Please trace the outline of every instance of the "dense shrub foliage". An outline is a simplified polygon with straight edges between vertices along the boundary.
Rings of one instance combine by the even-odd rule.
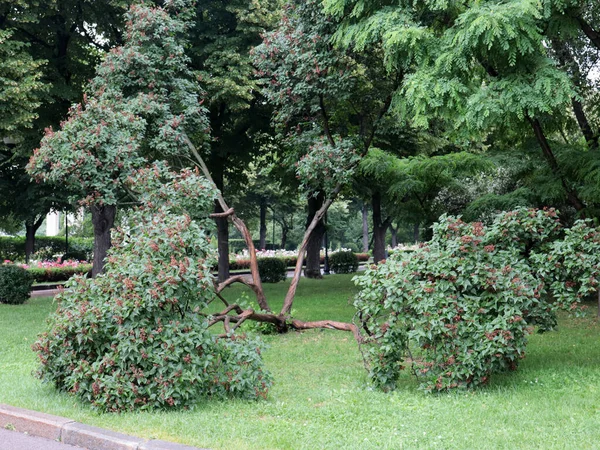
[[[370,268],[355,280],[361,288],[355,302],[365,335],[366,359],[374,382],[385,389],[393,388],[402,369],[411,368],[425,390],[442,390],[471,387],[486,383],[492,374],[507,369],[516,369],[520,358],[524,357],[528,334],[536,324],[542,332],[555,327],[557,308],[577,309],[577,301],[596,286],[600,262],[596,245],[600,245],[598,233],[581,221],[561,239],[561,227],[554,209],[541,211],[521,209],[499,215],[489,227],[479,223],[468,224],[451,217],[443,217],[434,227],[433,240],[409,255],[398,251],[384,263]],[[588,240],[594,242],[594,247],[584,248]],[[583,262],[584,268],[577,268],[576,260]],[[548,296],[548,287],[557,301]]]
[[[600,234],[597,229],[591,227],[591,221],[579,220],[569,229],[565,230],[564,238],[550,243],[546,252],[533,254],[531,258],[538,274],[541,279],[545,280],[552,295],[556,302],[556,307],[574,311],[580,310],[579,301],[588,295],[597,291],[600,281]]]
[[[33,280],[32,275],[26,270],[20,267],[13,265],[0,265],[0,303],[13,304],[22,304],[29,298]]]
[[[329,264],[330,268],[334,273],[338,274],[342,274],[353,273],[357,271],[359,262],[356,254],[350,251],[342,251],[331,254],[329,258]]]
[[[233,395],[248,398],[265,397],[270,385],[270,375],[264,371],[261,356],[262,343],[245,335],[220,337],[208,331],[210,316],[201,312],[215,297],[210,269],[214,261],[214,252],[207,237],[205,218],[213,205],[214,189],[206,180],[186,170],[174,177],[164,169],[139,171],[132,188],[143,190],[142,205],[131,214],[129,228],[117,230],[104,274],[93,279],[74,277],[67,284],[68,289],[56,297],[60,307],[51,319],[50,330],[39,338],[34,347],[42,363],[37,376],[105,411],[181,407],[191,405],[201,397]]]
[[[287,275],[287,267],[286,263],[283,259],[279,258],[259,258],[258,261],[258,266],[260,275],[263,282],[270,283],[276,283],[285,280]]]

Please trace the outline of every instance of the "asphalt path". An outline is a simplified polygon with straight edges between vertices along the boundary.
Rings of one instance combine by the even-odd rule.
[[[3,429],[0,428],[0,450],[82,450],[81,447],[77,447],[59,442],[14,431]]]

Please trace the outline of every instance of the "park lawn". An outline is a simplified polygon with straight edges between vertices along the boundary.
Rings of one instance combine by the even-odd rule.
[[[37,333],[45,329],[45,318],[55,306],[50,298],[36,298],[21,306],[0,305],[0,402],[67,417],[81,422],[147,438],[159,438],[196,446],[218,449],[413,448],[496,448],[503,449],[598,448],[600,440],[600,327],[593,319],[594,309],[587,320],[561,317],[559,331],[530,337],[527,356],[517,372],[493,377],[490,386],[471,392],[430,395],[418,391],[414,380],[406,374],[395,392],[387,394],[374,390],[368,381],[357,346],[350,333],[317,330],[263,338],[271,345],[265,356],[266,365],[273,374],[275,383],[267,400],[254,402],[202,400],[190,411],[112,414],[99,414],[69,396],[31,377],[37,360],[29,348]],[[355,290],[348,275],[332,275],[323,280],[301,280],[295,307],[297,318],[350,320],[354,312],[349,302]],[[266,285],[267,296],[282,298],[289,281],[275,285]],[[230,299],[239,296],[242,288],[234,287],[227,292]]]

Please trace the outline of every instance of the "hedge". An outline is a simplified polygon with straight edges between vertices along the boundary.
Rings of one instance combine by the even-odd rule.
[[[38,253],[39,259],[52,259],[53,255],[61,255],[65,253],[66,246],[65,243],[65,237],[59,236],[36,236],[35,243],[35,252]],[[21,236],[14,237],[10,236],[0,236],[0,261],[6,260],[15,261],[25,259],[25,237]],[[83,252],[91,259],[93,248],[93,238],[78,238],[74,237],[69,239],[69,251]]]
[[[229,265],[230,270],[243,270],[250,269],[250,259],[241,259],[239,260],[230,260]],[[295,267],[297,260],[297,256],[291,257],[281,257],[280,259],[284,260],[287,267]],[[370,257],[368,253],[359,253],[355,254],[359,262],[364,262],[368,261]],[[324,256],[321,256],[321,263],[324,263]]]
[[[63,267],[41,268],[30,268],[26,270],[33,276],[35,282],[39,283],[48,282],[59,282],[66,281],[75,274],[86,274],[92,271],[92,264],[82,264],[76,267]]]

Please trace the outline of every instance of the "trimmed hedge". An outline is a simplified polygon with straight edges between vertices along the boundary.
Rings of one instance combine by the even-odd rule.
[[[29,298],[32,284],[33,284],[33,277],[27,270],[15,265],[0,265],[0,303],[11,304],[22,304]]]
[[[358,259],[355,253],[348,251],[341,251],[335,253],[330,256],[329,260],[330,268],[334,273],[339,274],[344,274],[353,273],[357,271],[359,263]]]
[[[53,236],[36,236],[34,252],[38,254],[39,259],[52,259],[53,255],[62,254],[65,252],[65,237]],[[21,236],[14,237],[0,236],[0,260],[8,260],[12,261],[25,259],[25,237]],[[78,238],[74,237],[69,239],[69,252],[74,252],[85,253],[88,259],[90,259],[93,251],[93,238]]]
[[[35,282],[39,283],[48,282],[59,282],[66,281],[74,275],[84,275],[90,273],[92,269],[92,264],[82,264],[76,267],[63,267],[41,268],[30,268],[26,270],[33,276]]]
[[[287,270],[286,263],[283,259],[274,257],[275,258],[262,258],[258,259],[258,268],[260,273],[261,281],[267,283],[276,283],[285,280],[287,275]]]
[[[250,269],[250,259],[244,259],[242,260],[230,260],[229,266],[230,270],[245,270]],[[291,268],[295,267],[297,260],[297,256],[291,257],[284,257],[278,258],[285,262],[287,268]],[[365,262],[369,260],[370,256],[368,253],[359,253],[355,255],[359,262]],[[341,252],[337,252],[329,255],[330,261],[334,254]],[[324,257],[321,257],[320,261],[324,264]],[[258,258],[259,263],[261,259],[270,259],[268,258]],[[216,267],[213,269],[216,270]]]

